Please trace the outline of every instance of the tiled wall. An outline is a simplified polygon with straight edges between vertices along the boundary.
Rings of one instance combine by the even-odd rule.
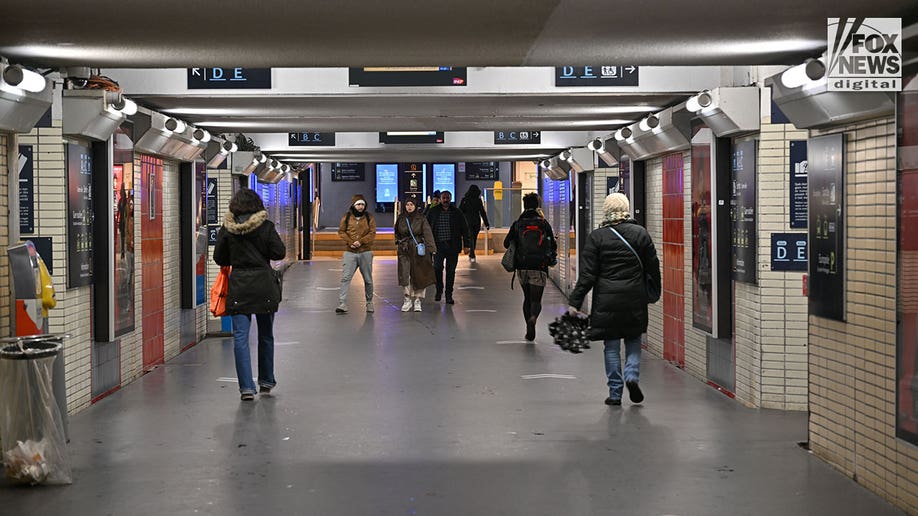
[[[663,220],[663,161],[660,157],[645,161],[645,215],[646,227],[655,245],[662,267]],[[656,356],[662,357],[664,340],[663,333],[663,302],[658,302],[648,306],[649,325],[646,335],[646,349]]]
[[[162,191],[163,245],[163,284],[164,328],[173,328],[177,330],[181,327],[181,271],[180,240],[181,228],[179,219],[180,211],[179,195],[180,191],[179,176],[179,166],[177,162],[169,161],[164,161],[163,166]],[[181,347],[181,331],[165,331],[164,336],[164,360],[168,361],[179,354]]]
[[[223,215],[227,212],[230,199],[233,193],[233,177],[228,170],[209,169],[207,173],[209,178],[216,177],[218,181],[217,188],[218,217],[221,224]],[[206,268],[206,297],[208,301],[207,306],[209,306],[210,292],[210,288],[213,284],[219,271],[219,267],[213,260],[213,254],[214,246],[209,247],[209,256]],[[208,332],[212,333],[220,331],[220,318],[214,318],[207,310],[206,317]],[[233,159],[232,155],[226,159]]]
[[[810,408],[809,441],[813,452],[871,490],[912,513],[918,513],[918,448],[895,437],[896,291],[896,130],[894,120],[890,118],[824,131],[813,131],[812,136],[841,132],[847,134],[846,151],[847,254],[846,323],[809,316],[809,404]]]
[[[9,224],[8,213],[9,204],[8,199],[8,168],[9,158],[8,153],[10,152],[12,137],[0,131],[0,248],[5,249],[10,244],[8,228]],[[4,255],[0,259],[0,336],[6,337],[11,335],[11,317],[10,298],[9,294],[11,290],[8,258],[5,253],[0,253]]]
[[[663,156],[662,181],[663,239],[655,243],[662,267],[662,296],[660,300],[663,306],[663,358],[680,367],[684,367],[685,357],[685,341],[684,337],[686,274],[689,269],[685,267],[686,260],[691,254],[686,252],[685,242],[686,232],[685,215],[686,195],[690,193],[690,189],[686,189],[683,174],[685,163],[690,163],[690,153],[678,153]]]

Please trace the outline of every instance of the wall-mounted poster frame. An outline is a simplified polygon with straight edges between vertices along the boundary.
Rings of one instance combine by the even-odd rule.
[[[732,161],[732,176],[731,219],[733,223],[733,259],[732,268],[734,281],[752,284],[757,284],[757,214],[756,139],[734,142]]]
[[[691,151],[692,174],[691,185],[692,270],[693,326],[706,332],[714,333],[714,284],[713,263],[714,259],[713,238],[712,196],[713,134],[709,128],[700,128],[693,137]]]
[[[112,191],[113,195],[113,239],[114,247],[112,255],[113,273],[113,310],[114,338],[135,330],[135,261],[134,176],[133,143],[132,139],[133,127],[129,122],[119,127],[113,137]]]
[[[68,268],[67,275],[68,289],[91,284],[93,269],[92,257],[93,241],[93,212],[92,185],[93,158],[91,148],[86,144],[70,142],[66,146],[68,203],[67,204],[67,234],[68,238],[67,253]]]
[[[809,139],[807,152],[809,203],[808,209],[809,227],[809,289],[808,300],[809,314],[839,321],[845,321],[845,183],[844,179],[845,165],[845,134],[839,133]]]
[[[918,233],[914,229],[918,224],[918,88],[918,77],[913,76],[905,81],[906,86],[898,97],[899,172],[897,190],[898,207],[897,286],[897,312],[896,429],[896,436],[918,446]]]

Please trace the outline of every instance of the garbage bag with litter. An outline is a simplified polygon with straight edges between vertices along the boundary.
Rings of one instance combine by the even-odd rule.
[[[0,448],[6,476],[15,482],[27,484],[69,484],[73,482],[60,411],[54,397],[52,385],[52,368],[55,360],[59,359],[60,343],[35,340],[3,346],[0,350]]]

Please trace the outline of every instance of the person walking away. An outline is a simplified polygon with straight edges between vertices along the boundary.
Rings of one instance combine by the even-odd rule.
[[[252,315],[255,315],[258,333],[258,383],[261,393],[268,394],[275,387],[273,322],[280,300],[280,286],[270,265],[270,260],[280,260],[286,256],[286,247],[278,234],[272,221],[268,220],[264,206],[257,193],[250,189],[242,189],[235,193],[229,202],[229,212],[225,214],[223,224],[217,235],[213,258],[218,265],[233,267],[229,279],[226,306],[227,315],[231,316],[233,328],[235,363],[241,400],[254,400],[255,391],[249,347],[249,335]]]
[[[476,249],[478,236],[481,230],[483,220],[485,228],[490,230],[490,224],[481,197],[481,189],[476,185],[472,183],[459,205],[459,209],[465,217],[468,225],[469,233],[469,255],[470,263],[476,263]]]
[[[422,311],[422,300],[425,296],[426,288],[436,283],[435,279],[432,256],[437,252],[436,245],[430,225],[418,208],[418,200],[414,197],[409,197],[403,201],[404,211],[397,219],[394,230],[397,249],[398,282],[404,289],[404,300],[400,311],[407,312],[413,309],[416,313]],[[424,255],[419,254],[418,244],[424,245]]]
[[[652,239],[646,230],[631,218],[628,198],[622,193],[613,193],[606,197],[603,207],[603,223],[590,234],[581,255],[579,279],[569,298],[569,312],[578,314],[587,293],[592,290],[592,302],[590,339],[604,341],[605,366],[609,396],[604,402],[608,405],[621,405],[623,386],[620,351],[620,341],[624,339],[625,355],[624,384],[628,389],[632,403],[642,403],[644,396],[639,386],[639,377],[642,334],[646,332],[648,324],[648,304],[657,301],[649,298],[645,276],[645,270],[659,292],[661,278],[659,261]]]
[[[445,264],[446,276],[445,282],[446,304],[454,304],[453,293],[455,274],[459,253],[468,246],[469,235],[466,219],[456,207],[451,204],[451,191],[442,191],[439,205],[429,211],[427,218],[433,232],[437,252],[434,256],[434,267],[436,283],[436,292],[435,301],[440,302],[444,291],[443,271]]]
[[[526,329],[525,339],[531,342],[535,340],[536,326],[537,320],[542,308],[541,302],[547,280],[548,267],[557,264],[557,243],[550,225],[539,212],[540,199],[538,193],[528,193],[523,198],[523,211],[517,221],[513,223],[504,241],[504,247],[509,248],[512,242],[516,246],[514,264],[524,297],[523,304],[523,312]]]
[[[347,300],[350,284],[358,268],[364,280],[366,301],[366,310],[369,314],[374,312],[374,295],[372,271],[373,263],[373,256],[372,247],[375,240],[377,229],[375,219],[367,210],[367,202],[363,195],[358,194],[353,196],[350,207],[340,222],[338,234],[347,246],[343,256],[342,274],[339,292],[339,302],[335,313],[348,313]]]

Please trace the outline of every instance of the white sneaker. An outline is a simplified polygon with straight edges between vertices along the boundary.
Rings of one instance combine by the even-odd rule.
[[[403,312],[408,312],[411,310],[412,306],[412,301],[410,297],[406,296],[405,296],[403,304],[401,308],[402,313]]]
[[[421,299],[419,298],[415,298],[413,306],[414,310],[414,312],[421,312],[422,310],[422,306]]]
[[[375,312],[375,308],[373,302],[368,302],[366,305],[366,311],[367,313],[371,313]]]
[[[476,263],[476,259],[477,258],[474,257],[470,258],[470,263]]]

